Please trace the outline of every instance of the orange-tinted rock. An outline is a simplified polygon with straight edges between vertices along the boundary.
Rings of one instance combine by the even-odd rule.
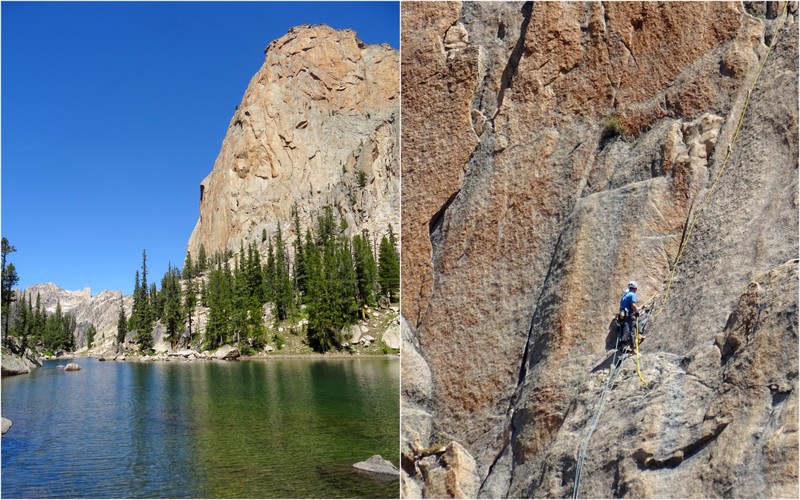
[[[639,279],[641,301],[663,291],[691,212],[697,209],[724,160],[765,48],[761,36],[772,26],[745,13],[739,3],[534,3],[530,10],[524,3],[497,4],[416,3],[403,5],[403,311],[413,331],[415,346],[430,368],[432,435],[455,439],[474,456],[485,497],[564,496],[571,494],[576,454],[607,376],[606,351],[614,348],[613,316],[627,280]],[[726,496],[710,471],[699,481],[696,462],[685,459],[712,448],[725,431],[702,423],[717,392],[722,371],[712,346],[747,283],[797,254],[797,24],[786,24],[753,98],[725,175],[692,235],[666,306],[654,322],[640,362],[650,392],[633,395],[639,383],[634,367],[626,366],[608,404],[613,424],[594,436],[580,493],[604,496],[665,496],[673,484],[702,487],[706,496]],[[797,468],[781,471],[769,466],[777,485],[772,489],[738,489],[744,496],[786,491]],[[786,456],[792,433],[775,431],[760,458]],[[609,131],[614,116],[626,139]],[[781,340],[783,349],[797,349],[789,336]],[[492,33],[518,36],[498,43]],[[796,411],[796,400],[788,398],[786,414]],[[662,421],[665,411],[676,412],[672,423]],[[666,402],[679,397],[678,410]]]
[[[285,240],[292,238],[292,206],[297,204],[302,227],[307,227],[326,205],[335,207],[336,215],[347,221],[350,233],[356,234],[367,228],[374,237],[385,234],[388,225],[399,226],[399,154],[398,147],[399,53],[387,46],[364,45],[352,30],[337,31],[325,25],[311,26],[295,27],[265,48],[265,63],[251,80],[234,114],[211,174],[200,185],[200,216],[187,248],[196,258],[202,243],[208,255],[227,249],[238,250],[240,241],[260,243],[263,230],[272,237],[281,222]]]

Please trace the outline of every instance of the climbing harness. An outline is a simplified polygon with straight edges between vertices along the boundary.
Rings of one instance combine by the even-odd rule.
[[[657,312],[652,318],[654,321],[666,306],[672,284],[678,266],[696,223],[700,215],[716,189],[717,185],[729,162],[733,148],[739,137],[744,117],[749,105],[752,92],[755,88],[759,80],[771,52],[777,41],[779,32],[783,27],[789,2],[786,2],[781,13],[781,21],[775,32],[752,86],[749,90],[732,139],[728,145],[725,158],[715,179],[695,213],[691,223],[682,240],[677,254],[670,271],[666,289]],[[578,498],[582,470],[586,454],[591,437],[598,424],[608,396],[614,382],[621,371],[622,362],[626,358],[621,358],[603,388],[599,404],[591,423],[588,431],[582,442],[577,461],[572,498]],[[637,317],[636,332],[636,337],[637,372],[642,384],[646,385],[640,371],[638,352],[638,331],[639,323]],[[655,309],[655,302],[648,312],[648,320]],[[614,362],[616,362],[617,350],[615,348]]]

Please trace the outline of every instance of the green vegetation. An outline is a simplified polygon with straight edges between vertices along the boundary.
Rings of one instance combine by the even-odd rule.
[[[368,317],[369,308],[377,306],[379,293],[394,301],[399,299],[399,257],[393,227],[381,238],[377,260],[375,254],[376,242],[366,230],[350,238],[347,234],[347,222],[334,216],[334,208],[327,206],[303,232],[297,208],[293,207],[293,242],[287,242],[280,223],[272,236],[262,231],[261,242],[240,243],[238,254],[231,250],[219,251],[209,258],[201,244],[196,261],[187,251],[182,270],[169,264],[160,282],[149,278],[146,253],[143,249],[141,267],[135,273],[131,312],[129,318],[120,298],[116,334],[116,342],[122,345],[130,332],[138,352],[149,355],[153,350],[156,324],[164,330],[164,339],[173,349],[190,344],[211,350],[228,343],[239,345],[242,352],[256,352],[272,342],[279,351],[287,347],[292,352],[346,350],[351,326]],[[22,297],[18,302],[12,287],[19,281],[16,270],[6,256],[16,250],[3,238],[3,340],[7,333],[21,339],[22,346],[35,345],[48,352],[75,350],[76,319],[57,305],[54,314],[47,314],[38,295],[34,305],[31,297]],[[197,333],[194,319],[198,313],[206,317],[205,330]],[[97,330],[90,324],[86,333],[89,346],[96,340]],[[265,323],[265,313],[271,313],[271,323]]]
[[[627,128],[617,113],[612,113],[605,118],[603,122],[603,128],[601,136],[601,142],[604,143],[616,137],[622,136],[623,137],[629,135]]]
[[[19,280],[14,264],[6,261],[8,254],[15,252],[16,248],[10,245],[6,237],[2,237],[2,290],[0,294],[2,308],[1,312],[3,319],[2,325],[3,333],[3,339],[5,342],[9,327],[9,320],[11,303],[15,301],[15,295],[13,288]]]
[[[7,261],[8,254],[15,252],[16,248],[10,245],[7,239],[2,237],[2,295],[3,339],[4,345],[9,346],[8,337],[12,336],[19,339],[20,352],[24,352],[29,346],[38,348],[46,352],[55,352],[59,350],[73,350],[75,346],[74,335],[77,325],[74,315],[63,312],[59,302],[53,314],[48,315],[41,302],[41,298],[38,293],[34,305],[30,296],[23,295],[18,301],[13,287],[19,282],[19,277],[13,263]]]
[[[384,236],[381,241],[379,253],[379,273],[378,280],[383,294],[388,296],[392,302],[395,300],[395,296],[399,294],[400,280],[400,274],[399,255],[397,251],[397,243],[391,225],[389,225],[389,229],[388,236]]]

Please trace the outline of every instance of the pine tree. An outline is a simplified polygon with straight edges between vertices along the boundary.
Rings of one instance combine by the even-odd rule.
[[[183,273],[183,278],[189,280],[194,279],[195,275],[194,265],[192,259],[191,252],[187,251],[184,264]]]
[[[141,313],[142,304],[140,276],[138,269],[135,273],[135,284],[133,294],[133,302],[131,315],[127,325],[130,330],[138,330]]]
[[[353,239],[353,249],[356,273],[358,285],[358,296],[360,304],[362,307],[362,318],[363,316],[363,307],[375,304],[375,287],[377,275],[377,265],[370,248],[368,231],[364,230],[363,235],[356,235]]]
[[[224,268],[218,267],[210,273],[207,291],[209,312],[206,327],[206,334],[205,341],[208,349],[215,349],[223,344],[228,340],[230,331],[231,295],[231,282],[230,270],[226,267]]]
[[[162,280],[162,284],[163,306],[164,310],[163,317],[163,322],[166,329],[167,337],[174,349],[184,328],[184,316],[182,296],[180,282],[180,272],[169,264],[167,272]]]
[[[152,323],[163,318],[164,308],[164,303],[163,288],[160,293],[155,282],[150,284],[148,296],[150,301],[150,312]]]
[[[137,310],[138,315],[136,319],[137,327],[137,332],[134,340],[138,344],[140,351],[146,353],[152,350],[153,344],[153,340],[152,333],[154,320],[151,308],[151,301],[149,296],[147,280],[146,250],[143,250],[142,257],[142,280],[137,295],[135,292],[134,302],[134,306]]]
[[[92,345],[97,332],[95,326],[91,323],[86,333],[87,337],[87,348],[91,348]]]
[[[191,339],[193,334],[192,325],[192,318],[197,302],[197,298],[196,287],[192,278],[189,278],[186,282],[184,296],[183,311],[187,318],[189,339]]]
[[[198,274],[205,272],[207,268],[207,259],[206,252],[205,248],[203,244],[201,244],[198,252],[197,265],[196,267]]]
[[[35,307],[33,317],[33,330],[37,338],[37,345],[40,341],[44,345],[44,334],[46,319],[46,314],[41,303],[40,293],[37,292]]]
[[[24,352],[28,341],[28,337],[30,332],[31,314],[25,294],[24,293],[17,304],[14,324],[12,330],[15,336],[20,339],[21,347],[21,351]]]
[[[232,277],[231,312],[231,323],[233,340],[237,342],[241,341],[242,334],[246,335],[248,327],[247,322],[249,298],[248,282],[245,269],[244,256],[244,248],[242,243],[240,250],[240,256],[236,261],[235,270]]]
[[[309,318],[307,333],[309,345],[316,350],[323,352],[341,347],[344,341],[343,330],[358,319],[358,281],[353,259],[353,251],[347,237],[335,235],[336,226],[330,210],[326,209],[325,213],[318,218],[318,227],[321,235],[317,235],[316,244],[311,244],[311,238],[307,235],[305,252],[308,286],[306,301]],[[343,223],[340,227],[342,231],[346,227]]]
[[[392,237],[383,236],[379,247],[378,280],[382,293],[388,296],[390,301],[394,301],[395,295],[399,292],[400,280],[400,271],[399,258],[394,246],[391,242]],[[389,234],[392,235],[391,226],[389,226]]]
[[[117,327],[117,341],[120,345],[124,342],[125,336],[128,331],[128,325],[126,320],[126,316],[124,310],[123,301],[123,297],[121,293]],[[138,271],[137,273],[137,285],[138,283]]]
[[[16,248],[10,245],[6,237],[2,237],[1,245],[2,263],[2,288],[0,294],[0,303],[1,301],[0,313],[3,319],[3,339],[5,340],[8,334],[10,311],[11,304],[15,299],[14,286],[19,282],[19,277],[13,263],[7,263],[7,258],[8,254],[15,252]]]
[[[293,306],[293,295],[291,275],[289,271],[289,264],[284,243],[283,241],[281,227],[279,222],[275,242],[275,267],[274,288],[273,307],[275,317],[279,321],[287,319],[291,313]]]
[[[275,256],[271,236],[268,240],[267,261],[264,271],[264,276],[263,280],[265,285],[266,295],[266,300],[274,303],[276,284],[276,267]]]
[[[295,239],[293,244],[295,255],[294,278],[294,287],[298,295],[305,294],[307,290],[306,279],[304,248],[302,241],[302,235],[299,217],[299,212],[296,203],[293,207],[294,223]]]

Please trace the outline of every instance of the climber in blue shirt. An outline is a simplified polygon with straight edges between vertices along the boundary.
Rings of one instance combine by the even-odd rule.
[[[628,283],[628,288],[621,298],[619,307],[618,322],[620,324],[619,337],[619,342],[628,347],[628,351],[634,351],[635,347],[634,345],[635,323],[639,313],[639,309],[637,305],[637,298],[636,294],[638,286],[635,280]],[[643,340],[645,336],[640,336],[639,343]]]

